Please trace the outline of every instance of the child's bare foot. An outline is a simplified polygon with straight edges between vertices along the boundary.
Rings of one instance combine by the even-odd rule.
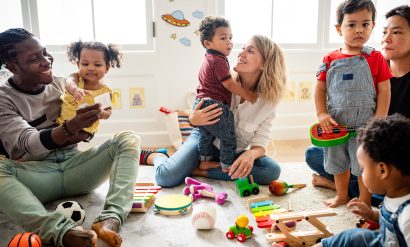
[[[76,227],[71,229],[66,232],[63,238],[63,243],[65,247],[76,247],[80,246],[87,247],[96,247],[97,239],[97,235],[94,231],[90,230],[85,230],[84,231],[82,227]]]
[[[115,218],[109,218],[107,219],[99,222],[93,223],[92,228],[96,233],[98,237],[107,243],[112,247],[120,247],[122,242],[122,238],[121,237],[118,233],[119,231],[120,225],[119,221]]]
[[[330,180],[325,177],[318,175],[314,173],[313,175],[312,173],[312,185],[316,187],[321,187],[333,190],[336,190],[335,183],[331,180]]]
[[[207,170],[203,170],[199,168],[196,168],[192,170],[192,176],[205,177],[207,177],[208,172]]]
[[[327,206],[333,208],[338,207],[338,206],[346,204],[349,200],[349,198],[348,197],[344,198],[337,196],[336,197],[329,199],[325,200],[324,203]]]
[[[217,168],[220,167],[220,162],[212,161],[200,161],[199,168],[199,169],[204,170],[208,170],[213,168]]]

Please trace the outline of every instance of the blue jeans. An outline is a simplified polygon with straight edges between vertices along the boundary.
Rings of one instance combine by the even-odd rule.
[[[315,172],[319,175],[328,179],[334,182],[334,176],[326,172],[324,168],[324,149],[320,147],[311,146],[306,149],[305,154],[305,159],[308,166]],[[350,177],[348,192],[349,197],[359,197],[359,190],[357,177],[351,174]],[[380,204],[384,197],[380,195],[374,194],[372,196],[372,205],[376,206]]]
[[[183,183],[186,176],[191,176],[193,169],[198,168],[199,166],[199,158],[198,145],[200,134],[196,127],[191,133],[191,134],[183,144],[172,156],[168,158],[164,156],[158,156],[154,158],[155,179],[158,185],[165,187],[174,187]],[[253,176],[256,183],[263,185],[267,185],[273,180],[278,179],[281,171],[279,164],[269,157],[265,156],[255,160],[251,173]],[[220,167],[208,170],[208,178],[228,181],[232,180],[228,174],[223,172]],[[213,151],[217,154],[216,147]],[[236,154],[237,158],[240,154]]]
[[[362,229],[358,228],[359,229],[352,229],[344,231],[332,237],[326,238],[321,241],[323,247],[335,247],[333,246],[342,247],[382,247],[380,240],[380,233],[376,232],[366,229]]]
[[[218,118],[221,120],[212,125],[202,126],[198,127],[200,134],[198,148],[200,156],[200,160],[212,160],[216,158],[213,154],[213,143],[216,137],[220,140],[220,155],[218,156],[221,163],[221,167],[225,169],[229,168],[232,164],[234,160],[237,146],[236,141],[234,119],[233,113],[230,111],[229,106],[219,101],[212,99],[205,99],[203,104],[202,109],[210,105],[217,103],[218,107],[222,108],[222,114]],[[194,109],[201,99],[197,98],[194,103],[193,107]]]

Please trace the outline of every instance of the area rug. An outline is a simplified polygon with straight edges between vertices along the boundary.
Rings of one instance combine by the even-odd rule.
[[[193,207],[201,203],[214,206],[217,213],[215,228],[211,230],[196,230],[191,223],[191,213],[181,216],[166,216],[154,214],[152,206],[146,213],[131,213],[127,219],[121,231],[124,247],[139,246],[167,246],[171,247],[194,246],[239,246],[237,240],[228,240],[225,235],[229,227],[234,224],[235,218],[241,214],[247,215],[255,229],[253,237],[246,241],[242,246],[271,246],[266,239],[264,231],[256,227],[255,219],[246,205],[248,199],[256,196],[241,198],[236,191],[234,183],[207,179],[196,178],[212,185],[215,191],[228,193],[228,201],[223,205],[218,205],[211,199],[199,199],[193,203]],[[261,186],[259,195],[268,195],[273,201],[286,209],[290,203],[293,211],[324,209],[323,200],[334,196],[336,192],[325,189],[313,187],[310,182],[312,173],[304,163],[281,163],[282,171],[280,179],[290,183],[306,183],[307,187],[289,192],[285,195],[280,197],[274,196],[269,192],[268,186]],[[59,203],[66,200],[74,200],[80,202],[86,210],[86,217],[83,227],[89,229],[93,220],[100,211],[109,185],[105,182],[99,189],[85,196],[69,198],[46,204],[46,208],[53,211]],[[353,228],[358,220],[344,205],[335,209],[336,216],[320,218],[335,234],[345,229]],[[5,247],[14,234],[24,231],[5,215],[0,212],[0,247]],[[138,182],[153,182],[153,166],[141,166],[139,171]],[[183,185],[171,189],[163,188],[156,197],[168,194],[182,194]],[[297,227],[310,228],[307,223]],[[99,240],[98,247],[107,246]]]

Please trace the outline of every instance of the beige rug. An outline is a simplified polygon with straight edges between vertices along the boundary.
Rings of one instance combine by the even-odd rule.
[[[152,206],[147,213],[131,213],[121,231],[123,238],[123,246],[127,247],[136,246],[170,246],[174,247],[181,246],[239,246],[237,240],[228,240],[225,236],[226,231],[234,222],[237,216],[244,213],[250,218],[250,224],[255,227],[254,236],[246,241],[242,246],[270,246],[266,239],[262,230],[257,228],[253,216],[245,205],[248,198],[240,198],[236,192],[234,183],[214,180],[210,180],[198,178],[198,179],[211,184],[216,192],[227,192],[229,201],[223,205],[217,205],[212,199],[201,199],[193,203],[194,207],[199,203],[213,205],[217,212],[217,217],[215,229],[207,231],[199,231],[191,226],[191,213],[183,216],[164,216],[154,214]],[[293,211],[325,208],[322,201],[336,194],[332,191],[313,187],[310,183],[312,173],[304,163],[281,163],[282,171],[281,179],[290,183],[308,183],[307,187],[289,193],[280,197],[271,196],[267,186],[261,186],[261,191],[259,195],[268,195],[275,203],[287,208],[290,199]],[[86,196],[69,198],[80,202],[86,210],[86,219],[83,226],[89,229],[93,220],[100,212],[107,189],[107,182],[96,191]],[[339,207],[334,210],[338,215],[320,219],[335,233],[355,226],[357,218],[344,207]],[[4,214],[0,213],[0,247],[6,247],[9,239],[15,234],[23,230],[9,220]],[[138,182],[153,182],[153,167],[141,166]],[[158,196],[174,193],[182,193],[183,185],[170,189],[162,189]],[[65,200],[61,200],[45,205],[50,210],[54,210],[57,204]],[[297,226],[305,229],[310,225],[306,223]],[[106,246],[99,242],[99,247]]]

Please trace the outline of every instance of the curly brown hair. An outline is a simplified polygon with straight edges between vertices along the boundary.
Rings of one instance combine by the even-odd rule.
[[[373,161],[386,163],[395,167],[401,171],[402,175],[406,176],[410,176],[410,120],[397,113],[384,118],[375,118],[371,119],[367,126],[360,130],[357,137],[358,143],[362,145],[363,149]]]
[[[122,54],[118,46],[114,44],[110,44],[106,45],[100,42],[96,41],[92,41],[84,42],[80,40],[79,41],[73,42],[67,47],[67,53],[69,61],[73,63],[77,63],[79,62],[82,49],[89,49],[101,51],[104,53],[105,62],[111,66],[109,67],[116,68],[120,68],[120,61],[122,57]]]
[[[213,37],[215,34],[215,29],[219,27],[228,27],[230,26],[229,21],[221,17],[208,16],[203,19],[200,23],[198,31],[200,32],[200,39],[201,43],[205,48],[204,41],[206,40],[211,41]]]

